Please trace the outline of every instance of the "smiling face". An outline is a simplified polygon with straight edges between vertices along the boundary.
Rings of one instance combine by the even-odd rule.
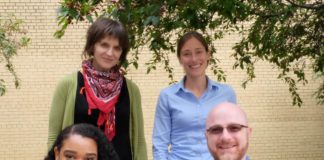
[[[209,129],[206,133],[208,147],[211,153],[215,159],[220,160],[241,160],[246,154],[247,148],[248,150],[248,145],[249,137],[251,133],[251,128],[247,127],[247,122],[245,114],[238,106],[230,105],[226,104],[218,107],[212,111],[208,117],[206,124],[206,128]]]
[[[106,36],[95,44],[94,48],[93,63],[94,68],[99,71],[108,71],[114,67],[118,64],[119,64],[120,57],[122,53],[122,49],[119,43],[119,41],[118,39],[111,36]]]
[[[98,158],[98,151],[96,142],[92,139],[76,134],[71,134],[68,138],[64,140],[60,151],[56,146],[54,150],[55,154],[55,159],[58,160],[72,160],[70,159],[77,160],[97,160]]]
[[[205,76],[205,71],[208,65],[208,60],[210,59],[210,55],[206,49],[201,42],[194,37],[192,37],[185,42],[180,50],[180,53],[178,58],[180,63],[183,67],[186,74],[187,78],[195,78],[203,76]]]

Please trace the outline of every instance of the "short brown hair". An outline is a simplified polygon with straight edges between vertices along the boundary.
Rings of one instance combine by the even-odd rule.
[[[118,39],[120,45],[122,49],[122,53],[119,60],[120,60],[121,64],[122,64],[126,61],[126,57],[129,50],[129,43],[128,34],[124,27],[120,22],[107,18],[98,18],[89,28],[87,32],[86,43],[83,53],[83,54],[86,58],[90,57],[94,55],[94,48],[95,44],[104,38],[108,36],[111,36]]]

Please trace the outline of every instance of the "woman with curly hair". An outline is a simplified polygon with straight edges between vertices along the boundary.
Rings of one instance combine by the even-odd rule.
[[[54,144],[48,153],[44,160],[55,160],[76,159],[99,160],[119,160],[118,156],[113,148],[112,144],[108,141],[106,137],[102,131],[96,127],[92,125],[84,123],[79,123],[81,124],[76,124],[68,127],[63,130],[58,136]]]

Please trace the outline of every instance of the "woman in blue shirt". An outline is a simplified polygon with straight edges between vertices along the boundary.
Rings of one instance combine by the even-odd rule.
[[[205,121],[211,108],[222,102],[229,102],[236,103],[236,97],[235,93],[231,87],[227,85],[218,83],[213,81],[206,76],[206,69],[208,66],[208,62],[211,56],[206,41],[202,35],[196,31],[188,32],[179,39],[177,49],[177,57],[185,72],[184,78],[179,82],[162,90],[158,99],[155,116],[155,119],[153,133],[153,152],[154,160],[212,160],[212,156],[209,153],[205,136]]]

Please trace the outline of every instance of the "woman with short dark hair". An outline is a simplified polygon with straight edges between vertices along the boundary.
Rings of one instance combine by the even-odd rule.
[[[86,59],[81,64],[82,70],[66,76],[58,83],[52,102],[49,120],[49,127],[48,146],[52,145],[54,140],[61,130],[70,125],[78,123],[89,123],[102,129],[109,141],[111,141],[121,160],[147,160],[146,145],[144,134],[144,128],[140,93],[137,85],[130,80],[126,78],[120,70],[121,65],[126,61],[126,57],[129,50],[129,44],[128,35],[124,27],[120,22],[106,18],[98,18],[89,28],[87,34],[86,43],[83,54]]]

